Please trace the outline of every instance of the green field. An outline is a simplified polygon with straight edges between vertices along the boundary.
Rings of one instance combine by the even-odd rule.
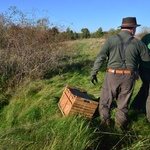
[[[59,100],[66,85],[72,86],[86,90],[87,92],[94,101],[98,101],[100,94],[100,89],[104,79],[106,66],[104,66],[98,75],[98,82],[95,86],[90,83],[90,75],[93,63],[105,39],[81,39],[83,40],[78,40],[67,42],[68,53],[64,59],[64,65],[54,76],[54,74],[48,78],[32,80],[27,80],[22,84],[16,88],[8,104],[0,109],[0,150],[101,150],[145,150],[150,149],[150,127],[145,118],[145,114],[131,110],[129,110],[129,120],[126,132],[116,131],[112,126],[108,132],[104,132],[99,129],[100,120],[98,115],[97,116],[88,121],[83,115],[70,115],[66,117],[62,116],[61,112],[58,106]],[[134,92],[131,101],[133,100],[138,91],[141,84],[140,78],[136,83]],[[114,117],[115,109],[114,107],[112,110],[112,118]]]

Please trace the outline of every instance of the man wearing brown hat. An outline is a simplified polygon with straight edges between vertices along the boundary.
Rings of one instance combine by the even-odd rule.
[[[133,92],[135,82],[136,78],[136,74],[140,60],[146,61],[150,61],[150,56],[149,58],[148,50],[144,43],[139,40],[138,39],[133,37],[134,36],[136,31],[136,27],[140,26],[136,21],[136,17],[126,17],[128,18],[123,18],[121,27],[121,31],[117,34],[109,37],[105,42],[94,63],[94,65],[92,71],[91,79],[90,79],[93,84],[98,81],[97,79],[97,75],[99,71],[102,67],[105,61],[107,60],[107,69],[106,73],[102,87],[101,92],[99,104],[99,109],[101,121],[102,126],[103,125],[107,124],[106,125],[110,123],[110,110],[112,102],[116,97],[117,111],[116,109],[115,120],[115,125],[122,128],[125,124],[127,122],[128,104]]]

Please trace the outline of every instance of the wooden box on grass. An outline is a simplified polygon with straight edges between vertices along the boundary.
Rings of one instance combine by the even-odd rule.
[[[89,119],[92,118],[92,117],[96,110],[98,105],[98,102],[94,101],[90,98],[85,90],[75,88],[75,87],[70,86],[66,86],[64,91],[63,92],[63,93],[58,103],[58,105],[63,115],[66,116],[70,114],[78,114],[85,115],[85,117]]]

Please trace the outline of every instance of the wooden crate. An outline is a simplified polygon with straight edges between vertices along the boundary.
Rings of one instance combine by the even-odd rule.
[[[66,116],[70,114],[80,114],[85,115],[86,118],[90,119],[93,115],[95,111],[98,106],[98,102],[94,101],[90,98],[85,90],[75,88],[75,87],[70,86],[66,86],[64,91],[63,92],[63,93],[58,104],[59,107],[63,115]]]

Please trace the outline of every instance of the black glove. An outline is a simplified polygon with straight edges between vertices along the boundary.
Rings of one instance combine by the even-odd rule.
[[[96,75],[92,75],[91,79],[89,80],[95,85],[94,81],[97,83],[98,82],[97,77]]]

